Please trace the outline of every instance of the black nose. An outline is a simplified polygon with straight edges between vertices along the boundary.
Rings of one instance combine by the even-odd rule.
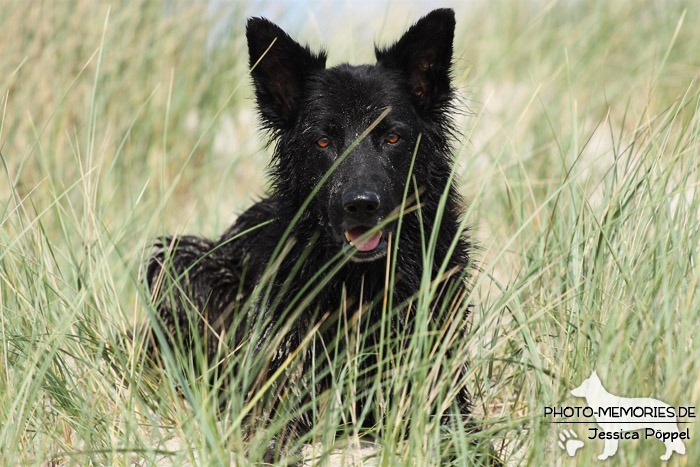
[[[354,190],[350,189],[344,193],[341,200],[344,211],[354,217],[360,218],[370,216],[376,212],[380,205],[380,200],[378,194],[369,190]]]

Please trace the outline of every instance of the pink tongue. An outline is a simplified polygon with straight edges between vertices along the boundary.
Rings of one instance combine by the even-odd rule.
[[[357,240],[368,230],[363,228],[356,228],[348,231],[349,236],[352,243],[358,250],[363,251],[370,251],[376,248],[380,242],[381,236],[380,232],[375,233],[369,237],[362,240]]]

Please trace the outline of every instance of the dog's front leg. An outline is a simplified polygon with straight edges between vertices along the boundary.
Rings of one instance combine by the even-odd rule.
[[[616,453],[618,446],[618,440],[614,439],[606,439],[605,441],[604,450],[602,454],[598,456],[598,460],[604,460]]]

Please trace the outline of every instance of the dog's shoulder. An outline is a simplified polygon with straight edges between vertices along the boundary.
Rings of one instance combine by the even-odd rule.
[[[263,231],[269,230],[268,226],[278,220],[279,214],[279,203],[271,198],[264,198],[256,203],[239,215],[235,222],[224,232],[219,241],[220,244],[235,241],[237,238],[246,236],[250,234],[257,236]]]

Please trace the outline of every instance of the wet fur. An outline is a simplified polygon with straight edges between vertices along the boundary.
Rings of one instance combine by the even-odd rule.
[[[386,258],[358,263],[337,253],[343,248],[342,229],[349,221],[337,201],[350,185],[377,191],[385,201],[383,219],[400,204],[413,152],[421,135],[408,194],[414,200],[418,197],[425,238],[438,228],[436,249],[430,275],[436,280],[442,261],[447,260],[449,275],[441,281],[438,297],[452,300],[462,292],[469,267],[470,242],[460,230],[461,200],[450,179],[452,160],[454,93],[450,78],[455,19],[452,10],[435,10],[410,28],[397,43],[376,51],[377,65],[325,67],[326,52],[315,53],[297,43],[274,24],[259,17],[248,21],[247,31],[252,75],[262,127],[268,132],[275,151],[270,166],[271,189],[269,195],[244,212],[222,236],[214,241],[190,236],[164,238],[159,242],[147,268],[147,278],[165,340],[154,337],[155,345],[203,345],[208,358],[216,360],[222,334],[234,335],[230,349],[247,340],[253,323],[264,322],[270,332],[262,332],[255,350],[277,337],[279,346],[265,366],[267,376],[277,369],[324,315],[329,322],[337,320],[342,297],[351,310],[364,303],[363,321],[379,323],[387,269]],[[404,215],[396,261],[397,280],[391,287],[393,303],[401,308],[390,323],[395,331],[414,326],[406,312],[409,301],[418,294],[423,272],[421,222],[416,209]],[[296,214],[338,155],[390,105],[392,110],[331,175],[295,223],[287,240],[282,237]],[[334,260],[339,269],[290,324],[282,306],[293,301],[323,266]],[[336,324],[321,327],[318,351],[338,337]],[[318,134],[328,135],[334,145],[331,154],[315,146]],[[401,145],[386,145],[385,132],[401,128]],[[267,279],[273,252],[281,246],[284,256],[275,265],[273,279]],[[469,413],[469,395],[463,390],[457,404],[463,417]],[[311,428],[313,420],[301,413],[294,429],[300,432]],[[310,370],[309,344],[300,357],[302,373]],[[446,190],[448,194],[441,222],[436,222],[440,198]],[[429,328],[436,329],[444,322],[437,311]],[[370,356],[363,361],[362,368],[373,368],[377,360]],[[285,324],[291,325],[285,335],[278,337],[276,329]],[[378,336],[362,336],[366,346],[378,341]],[[396,220],[387,223],[387,233],[396,234]],[[458,242],[450,256],[449,248],[456,237]],[[433,304],[434,310],[441,310],[440,302]]]

